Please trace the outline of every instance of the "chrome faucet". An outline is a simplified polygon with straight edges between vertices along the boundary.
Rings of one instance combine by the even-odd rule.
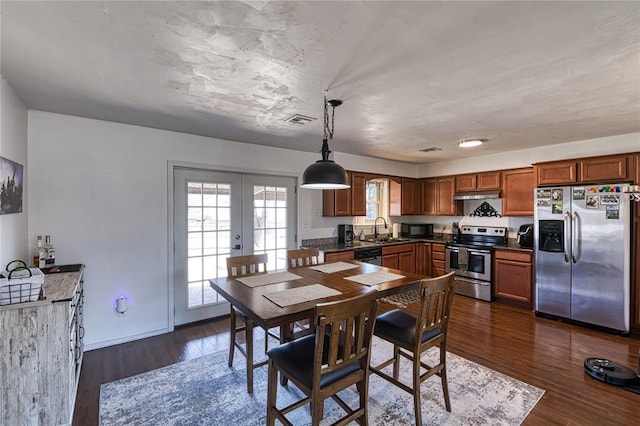
[[[378,219],[382,219],[384,223],[384,228],[387,229],[388,229],[387,223],[384,217],[377,217],[374,222],[374,239],[377,239],[379,235],[377,229],[377,223]]]

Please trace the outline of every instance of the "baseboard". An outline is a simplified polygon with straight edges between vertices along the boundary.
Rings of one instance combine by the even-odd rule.
[[[167,333],[173,331],[167,327],[165,328],[159,329],[146,332],[134,335],[125,336],[120,338],[93,343],[85,345],[84,350],[85,352],[110,346],[133,341],[145,338]]]

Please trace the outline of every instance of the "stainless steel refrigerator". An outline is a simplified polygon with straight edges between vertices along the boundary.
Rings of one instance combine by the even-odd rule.
[[[623,184],[536,188],[535,193],[534,234],[536,289],[535,309],[537,313],[590,324],[625,333],[629,331],[630,313],[630,263],[631,215],[629,198],[622,192]]]

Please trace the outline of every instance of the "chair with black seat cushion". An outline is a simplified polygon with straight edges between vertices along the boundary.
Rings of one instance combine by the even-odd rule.
[[[254,326],[253,321],[242,312],[234,306],[231,306],[230,315],[230,345],[228,366],[231,367],[233,362],[235,347],[246,357],[247,379],[247,391],[253,394],[253,369],[266,364],[266,360],[254,364],[253,330]],[[267,273],[267,269],[268,257],[266,253],[261,254],[227,257],[227,274],[231,277],[240,277],[262,273]],[[265,353],[268,349],[268,344],[269,336],[280,340],[280,336],[265,330]],[[246,349],[241,346],[237,339],[237,333],[245,331]],[[237,324],[239,318],[245,325]]]
[[[398,309],[387,312],[377,317],[373,335],[388,341],[394,345],[394,352],[392,358],[378,365],[370,367],[370,373],[376,374],[413,395],[414,399],[415,421],[416,425],[422,425],[421,414],[421,397],[420,387],[421,383],[433,375],[438,375],[441,379],[446,409],[451,413],[451,408],[446,373],[446,345],[448,324],[454,293],[454,271],[443,276],[421,280],[419,289],[420,299],[417,315]],[[399,381],[399,371],[401,355],[412,362],[412,387]],[[439,360],[438,364],[431,366],[420,360],[423,352],[432,347],[439,347]],[[393,377],[381,370],[393,363]]]
[[[319,248],[308,248],[306,249],[293,249],[287,251],[288,263],[289,267],[292,268],[317,265],[319,264]]]
[[[363,295],[336,302],[319,304],[315,306],[314,317],[315,333],[286,343],[269,350],[267,354],[269,358],[267,412],[267,425],[274,425],[276,418],[284,424],[292,424],[284,415],[310,402],[312,425],[318,425],[323,416],[324,399],[331,397],[345,410],[346,414],[337,424],[346,424],[354,420],[363,425],[367,424],[367,408],[370,347],[377,306],[377,290],[371,290]],[[306,398],[280,409],[276,407],[277,393],[277,378],[278,372],[293,383],[305,394]],[[359,395],[359,404],[357,408],[350,407],[336,393],[352,385],[356,385]]]

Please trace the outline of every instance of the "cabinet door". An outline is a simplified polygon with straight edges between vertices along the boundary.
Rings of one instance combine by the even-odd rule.
[[[501,189],[501,171],[495,171],[493,172],[486,172],[477,174],[477,189],[480,190]]]
[[[459,214],[459,204],[452,199],[455,191],[455,179],[452,177],[443,178],[437,179],[437,215],[446,215],[451,216]]]
[[[437,183],[435,179],[424,179],[421,181],[422,193],[422,214],[429,215],[437,215]]]
[[[614,155],[583,159],[579,161],[579,181],[583,183],[598,182],[603,182],[601,183],[624,181],[632,179],[632,176],[627,172],[630,168],[627,164],[631,158],[626,155]]]
[[[395,254],[387,254],[382,256],[382,266],[397,269],[399,269],[399,257],[397,253],[393,253]]]
[[[477,174],[468,174],[456,176],[455,181],[455,189],[457,192],[468,191],[477,189]]]
[[[401,184],[401,211],[402,215],[411,215],[420,213],[421,196],[420,191],[421,193],[420,181],[413,179],[402,179]]]
[[[527,253],[512,253],[504,251],[496,251],[494,265],[494,296],[522,303],[528,306],[532,306],[532,274],[531,255]]]
[[[351,216],[366,216],[366,175],[359,173],[351,173]]]
[[[416,243],[416,261],[415,272],[422,275],[431,276],[431,243]]]
[[[402,213],[402,186],[401,179],[391,178],[389,180],[389,216],[400,216]]]
[[[346,189],[334,190],[323,190],[323,216],[351,216],[351,188]],[[352,179],[350,175],[348,179]]]
[[[538,164],[534,166],[536,170],[537,178],[537,185],[539,186],[563,184],[571,184],[577,182],[577,172],[576,174],[577,164],[575,160],[570,160],[568,161],[562,161]]]
[[[527,168],[503,171],[503,182],[502,186],[503,196],[503,216],[533,216],[534,192],[534,177],[533,168]]]
[[[408,252],[403,252],[398,254],[398,258],[399,268],[402,271],[411,272],[415,272],[415,256],[413,250]]]

